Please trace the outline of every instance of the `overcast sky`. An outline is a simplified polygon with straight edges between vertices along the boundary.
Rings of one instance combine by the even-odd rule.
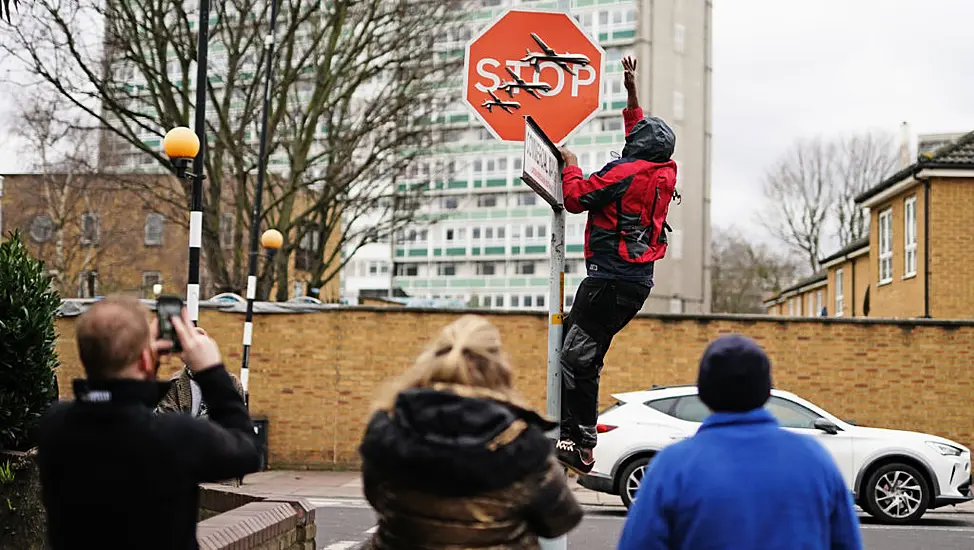
[[[761,212],[760,185],[765,168],[797,138],[834,135],[878,128],[898,133],[899,123],[908,120],[914,133],[952,132],[974,130],[974,41],[971,30],[974,19],[974,0],[716,0],[714,10],[714,80],[713,221],[720,226],[735,225],[756,236],[753,219]],[[17,170],[19,163],[7,147],[0,157],[0,172]],[[0,145],[6,132],[6,126],[0,127]],[[0,109],[11,103],[3,100]]]

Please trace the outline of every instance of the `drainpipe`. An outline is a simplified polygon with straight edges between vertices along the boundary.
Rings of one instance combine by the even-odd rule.
[[[923,183],[924,189],[924,239],[923,243],[924,255],[924,318],[930,318],[930,279],[931,273],[930,268],[929,245],[929,229],[931,184],[929,178],[915,178]]]

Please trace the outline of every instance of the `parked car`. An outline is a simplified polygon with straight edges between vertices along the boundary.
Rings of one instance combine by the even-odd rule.
[[[766,407],[785,429],[815,437],[833,456],[859,506],[867,513],[885,523],[911,523],[920,518],[927,510],[974,500],[971,489],[971,453],[969,449],[948,439],[921,433],[863,427],[844,421],[791,393],[774,389]],[[592,471],[578,480],[581,485],[593,490],[620,496],[627,508],[631,506],[648,463],[660,449],[694,434],[710,412],[698,397],[696,385],[656,387],[649,390],[613,395],[617,402],[600,413],[598,426],[599,438],[595,453],[596,462]]]

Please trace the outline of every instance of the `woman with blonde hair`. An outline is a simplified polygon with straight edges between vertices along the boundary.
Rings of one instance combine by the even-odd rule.
[[[446,327],[407,372],[379,393],[361,446],[363,481],[366,496],[378,515],[378,528],[366,547],[380,550],[489,549],[529,550],[539,548],[538,537],[553,538],[566,534],[580,522],[583,512],[567,485],[566,476],[553,457],[553,444],[544,434],[558,426],[527,408],[513,391],[511,366],[501,348],[500,332],[483,317],[466,315]]]

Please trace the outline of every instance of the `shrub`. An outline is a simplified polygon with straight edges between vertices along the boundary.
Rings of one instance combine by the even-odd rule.
[[[51,279],[45,272],[43,262],[33,258],[17,232],[0,245],[0,450],[27,451],[35,445],[34,431],[42,414],[57,397],[55,370],[59,364],[55,348],[55,317],[60,304],[59,296],[51,288]]]

